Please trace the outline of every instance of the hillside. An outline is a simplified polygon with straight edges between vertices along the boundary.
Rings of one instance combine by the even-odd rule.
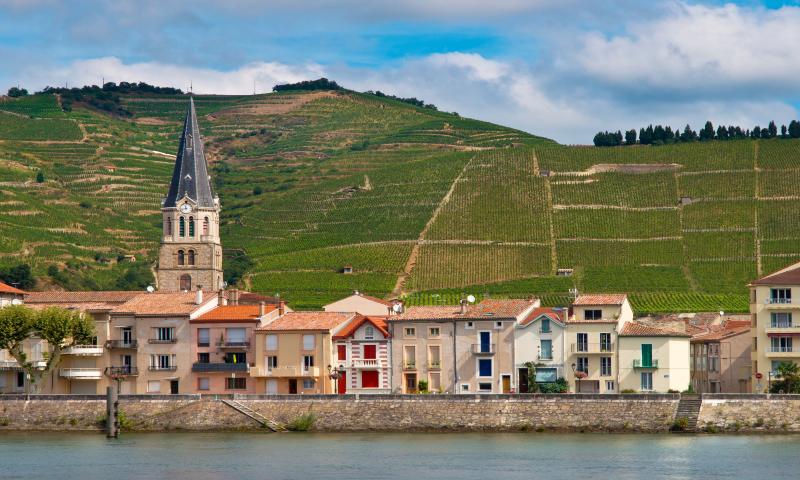
[[[300,308],[314,307],[355,289],[382,296],[403,292],[411,302],[452,301],[461,291],[499,296],[537,294],[550,304],[564,303],[568,290],[631,292],[638,311],[689,310],[747,311],[745,283],[757,275],[800,259],[800,226],[795,219],[800,203],[792,188],[800,174],[800,145],[794,140],[749,140],[622,148],[566,147],[519,131],[374,96],[345,92],[285,92],[259,96],[197,96],[196,103],[223,208],[223,239],[228,265],[250,265],[244,280],[252,290],[281,295]],[[136,268],[145,269],[155,258],[160,229],[159,202],[166,189],[187,100],[179,96],[143,95],[123,98],[134,119],[117,119],[79,106],[64,114],[52,95],[0,100],[0,266],[27,262],[50,283],[62,283],[51,264],[78,279],[83,288],[113,288],[117,277],[133,265],[117,262],[118,255],[137,254]],[[574,268],[572,277],[555,277],[556,268]],[[352,265],[354,274],[339,273],[344,265]],[[38,169],[45,175],[42,183],[35,181]]]

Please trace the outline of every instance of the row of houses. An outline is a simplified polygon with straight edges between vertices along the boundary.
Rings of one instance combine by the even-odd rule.
[[[372,393],[527,393],[563,379],[571,392],[595,393],[683,391],[691,386],[697,391],[750,391],[749,320],[707,314],[636,318],[625,295],[579,295],[568,308],[542,308],[538,300],[486,300],[454,306],[410,307],[357,293],[324,307],[322,311],[293,311],[279,299],[233,290],[213,292],[23,292],[6,286],[0,292],[0,302],[22,302],[35,309],[53,306],[79,310],[94,319],[97,335],[91,345],[77,345],[64,351],[63,360],[40,388],[45,393],[96,394],[115,384],[122,394],[209,393],[291,394]],[[26,391],[26,375],[6,352],[0,350],[0,393],[16,393]],[[42,359],[48,347],[35,339],[27,346],[29,358]]]

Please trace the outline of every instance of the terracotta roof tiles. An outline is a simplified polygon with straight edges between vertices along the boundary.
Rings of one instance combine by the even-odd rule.
[[[63,303],[67,304],[87,302],[118,303],[123,303],[137,296],[146,294],[141,291],[45,291],[43,292],[30,292],[26,298],[25,303]]]
[[[212,292],[204,292],[204,299],[201,305],[197,305],[195,301],[196,297],[196,292],[156,292],[141,294],[115,307],[111,313],[126,313],[144,316],[164,316],[169,315],[186,316],[191,314],[203,305],[216,300],[217,296]]]
[[[345,339],[351,336],[365,323],[370,323],[382,333],[385,337],[389,337],[389,331],[388,333],[386,318],[374,316],[359,316],[348,324],[333,337],[335,339]]]
[[[579,295],[573,303],[573,305],[578,306],[613,305],[622,305],[627,297],[625,294],[585,294],[583,295]]]
[[[424,320],[477,319],[508,318],[516,318],[535,305],[535,301],[531,300],[484,300],[477,305],[467,305],[465,313],[461,312],[461,306],[416,306],[407,308],[403,313],[389,317],[387,321]]]
[[[260,322],[260,305],[225,305],[219,306],[212,310],[192,320],[191,323],[214,322]],[[276,306],[271,304],[265,305],[264,310],[265,314],[270,312],[276,310]]]
[[[689,337],[692,336],[684,331],[682,325],[674,322],[663,322],[663,324],[657,325],[642,323],[635,320],[625,323],[622,330],[618,336],[649,337],[656,337],[660,336],[667,337]]]
[[[354,318],[357,314],[353,313],[330,312],[310,311],[301,311],[299,312],[290,312],[258,329],[260,331],[294,331],[298,330],[319,331],[333,330]]]
[[[23,291],[12,286],[6,284],[2,282],[0,282],[0,293],[15,294],[22,295],[26,295],[26,292]]]
[[[782,269],[764,276],[752,282],[751,285],[800,285],[800,262],[798,262]]]
[[[542,307],[534,309],[525,319],[523,319],[520,323],[521,326],[525,326],[533,322],[537,319],[543,315],[556,322],[563,323],[564,319],[563,317],[566,312],[562,309],[558,309],[550,307]]]

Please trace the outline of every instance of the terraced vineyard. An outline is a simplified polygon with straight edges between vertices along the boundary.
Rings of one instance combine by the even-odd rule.
[[[252,96],[198,96],[196,103],[216,186],[223,205],[223,244],[230,253],[244,253],[252,262],[244,281],[250,289],[287,298],[295,308],[313,308],[356,289],[379,296],[406,295],[410,304],[452,302],[465,292],[499,297],[537,295],[553,306],[565,303],[571,287],[584,291],[629,292],[638,311],[706,310],[747,311],[745,284],[756,276],[800,260],[800,200],[793,188],[800,178],[800,142],[785,139],[617,148],[567,147],[515,130],[368,95],[335,92],[287,93]],[[54,96],[0,100],[0,262],[2,266],[27,261],[44,280],[51,264],[92,280],[98,288],[112,288],[114,279],[127,267],[115,260],[131,253],[147,264],[155,261],[159,235],[159,205],[168,181],[187,100],[181,96],[126,96],[124,106],[134,113],[133,121],[117,119],[79,107],[62,113]],[[563,267],[575,271],[571,277],[554,276]],[[353,266],[353,274],[341,274],[343,266]]]

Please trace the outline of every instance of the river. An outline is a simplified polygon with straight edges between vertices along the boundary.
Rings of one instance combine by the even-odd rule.
[[[721,435],[555,434],[551,433],[343,434],[290,433],[276,434],[237,433],[123,433],[120,439],[108,440],[101,434],[77,433],[30,433],[0,432],[0,479],[59,478],[73,480],[109,479],[118,480],[149,480],[159,478],[204,480],[209,479],[402,479],[449,478],[462,480],[496,478],[503,479],[580,480],[598,478],[612,480],[635,479],[797,479],[800,471],[800,435],[759,436]]]

